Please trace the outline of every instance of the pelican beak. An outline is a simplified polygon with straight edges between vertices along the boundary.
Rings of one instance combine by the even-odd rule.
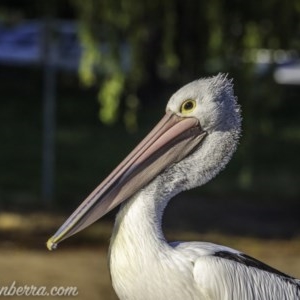
[[[198,119],[192,117],[184,118],[178,116],[168,111],[161,120],[145,138],[121,163],[82,203],[48,241],[47,246],[49,250],[55,249],[58,243],[90,225],[145,186],[156,176],[172,164],[178,162],[191,153],[196,148],[206,135],[206,132],[202,130]]]

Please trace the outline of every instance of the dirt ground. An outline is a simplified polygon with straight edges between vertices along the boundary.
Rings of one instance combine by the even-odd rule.
[[[78,291],[78,296],[70,296],[29,297],[27,298],[42,299],[48,298],[53,299],[84,299],[88,300],[99,299],[108,300],[117,299],[112,288],[106,262],[106,256],[104,251],[87,249],[50,252],[33,250],[0,250],[1,286],[11,286],[15,280],[15,287],[24,286],[32,286],[40,287],[45,286],[49,292],[53,287],[76,287]],[[20,299],[20,296],[9,296],[8,299]]]
[[[62,249],[52,252],[45,250],[13,249],[0,249],[1,286],[10,286],[14,281],[16,286],[33,285],[37,287],[46,286],[48,291],[53,287],[76,287],[78,290],[78,296],[62,297],[34,297],[34,299],[62,299],[110,300],[117,299],[111,286],[110,278],[107,266],[107,255],[106,250],[94,248],[81,248],[77,249]],[[220,242],[227,241],[227,245],[231,245],[238,246],[239,249],[244,250],[256,257],[281,270],[294,276],[300,277],[300,241],[272,241],[266,242],[262,240],[242,239],[238,237],[212,237]],[[17,300],[21,297],[16,296],[11,296],[6,298]]]
[[[50,252],[45,248],[45,243],[50,233],[55,232],[51,227],[56,227],[62,220],[51,216],[41,215],[23,216],[15,214],[0,214],[0,288],[13,285],[17,287],[31,286],[44,287],[49,291],[54,287],[76,287],[78,296],[21,297],[25,299],[59,299],[110,300],[117,299],[112,288],[107,265],[107,253],[112,226],[112,223],[101,222],[92,226],[89,230],[66,241],[55,251]],[[268,239],[216,233],[212,232],[199,234],[191,231],[177,231],[167,232],[167,239],[172,240],[203,240],[224,245],[238,249],[292,276],[300,278],[300,238],[296,237],[289,239]],[[16,300],[21,298],[19,296],[7,296],[6,298]]]

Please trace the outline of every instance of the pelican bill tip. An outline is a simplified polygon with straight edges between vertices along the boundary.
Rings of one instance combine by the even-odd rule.
[[[47,241],[46,245],[49,251],[55,250],[57,247],[57,243],[55,243],[53,237],[51,238]]]

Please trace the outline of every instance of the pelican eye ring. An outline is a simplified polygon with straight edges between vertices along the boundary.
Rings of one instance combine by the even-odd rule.
[[[195,109],[196,105],[196,101],[192,99],[188,99],[186,100],[185,100],[181,106],[180,111],[182,114],[186,114],[190,113]]]

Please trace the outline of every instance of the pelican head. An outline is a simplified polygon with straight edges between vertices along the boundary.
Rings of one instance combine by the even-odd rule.
[[[170,198],[182,190],[189,189],[204,184],[213,177],[227,164],[236,148],[240,134],[241,126],[240,110],[233,92],[232,82],[224,75],[220,74],[214,77],[197,80],[186,85],[177,91],[170,99],[166,108],[166,114],[161,120],[145,138],[124,160],[83,202],[48,241],[47,246],[50,250],[55,248],[58,243],[93,223],[116,206],[132,197],[138,191],[158,178],[165,177],[159,182],[167,182],[166,197]]]

